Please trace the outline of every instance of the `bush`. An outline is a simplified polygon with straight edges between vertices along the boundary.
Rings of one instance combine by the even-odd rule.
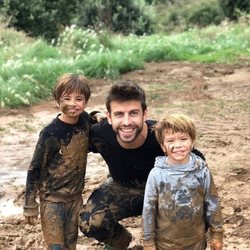
[[[187,20],[187,24],[193,24],[198,25],[203,27],[207,26],[211,24],[215,24],[217,25],[221,23],[221,22],[225,17],[223,12],[219,5],[216,2],[208,3],[202,3],[194,9],[188,17]]]
[[[37,1],[29,0],[3,0],[1,6],[4,10],[2,11],[9,23],[9,27],[14,27],[18,30],[23,30],[31,36],[37,37],[40,36],[48,40],[50,40],[57,37],[61,31],[65,26],[70,24],[72,16],[75,12],[76,8],[77,0],[35,0]]]
[[[220,5],[224,12],[227,17],[232,20],[237,20],[238,18],[238,11],[248,13],[250,12],[250,1],[248,0],[219,0]]]
[[[111,31],[126,34],[134,33],[132,34],[140,35],[152,33],[151,21],[149,17],[137,6],[136,6],[132,0],[126,0],[128,1],[120,0],[87,0],[81,3],[78,8],[82,10],[79,12],[79,16],[76,17],[75,22],[78,26],[90,27],[94,28],[98,27],[103,26]]]

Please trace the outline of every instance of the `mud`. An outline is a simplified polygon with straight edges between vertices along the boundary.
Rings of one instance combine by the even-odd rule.
[[[224,243],[224,250],[243,250],[250,249],[250,164],[248,160],[250,145],[250,62],[245,61],[243,65],[199,64],[174,62],[166,63],[154,63],[146,64],[144,69],[128,73],[122,76],[123,79],[132,79],[142,85],[146,91],[149,110],[149,117],[158,119],[166,112],[180,111],[189,115],[193,118],[198,130],[197,148],[204,153],[214,177],[215,182],[221,201],[225,232]],[[0,249],[46,249],[44,243],[39,219],[35,226],[25,225],[22,211],[26,173],[41,128],[49,122],[57,113],[56,104],[51,100],[38,105],[16,109],[0,109],[0,157],[1,161],[0,176]],[[85,201],[96,186],[106,178],[107,168],[100,155],[90,153],[88,159],[85,189],[83,195]],[[87,110],[105,110],[104,102],[107,91],[113,81],[101,80],[91,80],[90,84],[93,93]],[[122,223],[129,229],[133,236],[133,241],[129,247],[138,249],[137,245],[141,244],[141,217],[124,219]],[[92,239],[87,239],[79,232],[77,249],[103,249],[102,245]]]

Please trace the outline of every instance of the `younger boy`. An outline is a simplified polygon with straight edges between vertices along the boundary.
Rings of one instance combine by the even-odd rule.
[[[194,145],[196,134],[195,126],[189,117],[179,114],[174,114],[162,120],[156,124],[154,129],[157,140],[165,154],[165,156],[156,157],[155,165],[148,177],[145,192],[143,212],[143,231],[144,249],[173,250],[173,249],[186,250],[206,250],[206,235],[207,227],[210,231],[211,237],[210,245],[212,250],[221,250],[223,233],[221,213],[218,196],[211,172],[208,168],[206,162],[196,155],[191,152]]]
[[[84,111],[91,94],[86,77],[78,75],[67,73],[59,77],[54,88],[53,95],[61,112],[54,120],[41,131],[27,175],[24,214],[26,222],[30,224],[34,224],[34,218],[38,216],[38,204],[35,199],[38,191],[40,202],[40,212],[43,235],[46,243],[49,249],[75,249],[78,235],[78,221],[79,213],[82,203],[82,193],[84,186],[84,182],[86,167],[88,149],[90,122],[90,116]]]

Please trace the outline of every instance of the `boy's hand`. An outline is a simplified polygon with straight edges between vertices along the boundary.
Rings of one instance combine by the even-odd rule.
[[[143,246],[143,250],[156,250],[156,248],[155,243],[151,241],[152,242],[144,241]]]
[[[25,216],[25,223],[31,225],[35,225],[35,220],[38,218],[35,216]]]
[[[220,239],[214,239],[209,242],[210,244],[210,249],[213,250],[222,250],[223,245],[223,241]]]
[[[156,250],[156,247],[154,246],[145,246],[144,244],[143,249],[144,250]]]

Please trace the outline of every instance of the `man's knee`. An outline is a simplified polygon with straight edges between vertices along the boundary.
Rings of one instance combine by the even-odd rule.
[[[100,241],[109,237],[110,233],[110,230],[112,233],[112,227],[113,221],[112,223],[110,219],[107,212],[104,210],[99,210],[95,212],[87,210],[89,209],[84,208],[80,214],[79,227],[81,231],[84,235],[88,237],[92,237]]]

